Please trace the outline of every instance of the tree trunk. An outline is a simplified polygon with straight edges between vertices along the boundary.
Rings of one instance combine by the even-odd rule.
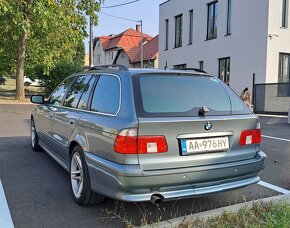
[[[16,74],[16,100],[23,100],[25,99],[24,82],[24,65],[25,61],[26,49],[27,36],[28,36],[27,32],[23,32],[23,33],[19,40],[18,47],[17,65]]]
[[[26,47],[28,36],[28,31],[26,30],[25,29],[20,37],[18,44],[17,66],[16,71],[16,100],[23,100],[25,99],[24,80],[24,70],[26,51]],[[25,0],[22,2],[24,17],[25,17],[24,21],[25,23],[23,24],[29,24],[29,20],[28,16],[29,14],[28,9],[29,1],[31,0]]]

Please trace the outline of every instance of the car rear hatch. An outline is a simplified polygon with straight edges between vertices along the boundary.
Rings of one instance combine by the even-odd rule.
[[[165,75],[151,75],[143,74],[133,77],[136,110],[139,122],[138,133],[138,138],[143,138],[148,139],[143,146],[145,150],[138,154],[139,163],[143,170],[151,170],[174,169],[209,165],[225,163],[250,159],[254,158],[259,147],[259,124],[258,119],[244,104],[237,95],[217,78],[208,76],[195,76],[186,74],[182,75],[171,74]],[[156,137],[162,139],[156,141]],[[141,139],[138,143],[142,143]]]

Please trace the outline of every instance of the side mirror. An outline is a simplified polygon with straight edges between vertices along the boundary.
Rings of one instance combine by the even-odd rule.
[[[45,100],[43,95],[32,95],[30,99],[32,103],[39,104],[45,104]]]

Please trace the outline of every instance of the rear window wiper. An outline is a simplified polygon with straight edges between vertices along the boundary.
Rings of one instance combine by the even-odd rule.
[[[206,113],[210,111],[206,106],[202,106],[199,110],[198,115],[201,116],[205,116]]]

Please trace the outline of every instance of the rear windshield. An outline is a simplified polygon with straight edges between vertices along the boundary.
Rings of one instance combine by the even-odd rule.
[[[235,93],[222,82],[218,79],[214,77],[191,75],[152,75],[140,74],[133,77],[135,104],[138,117],[170,117],[175,116],[180,117],[199,116],[199,111],[204,105],[208,110],[205,114],[205,116],[221,115],[250,114],[250,111]]]

